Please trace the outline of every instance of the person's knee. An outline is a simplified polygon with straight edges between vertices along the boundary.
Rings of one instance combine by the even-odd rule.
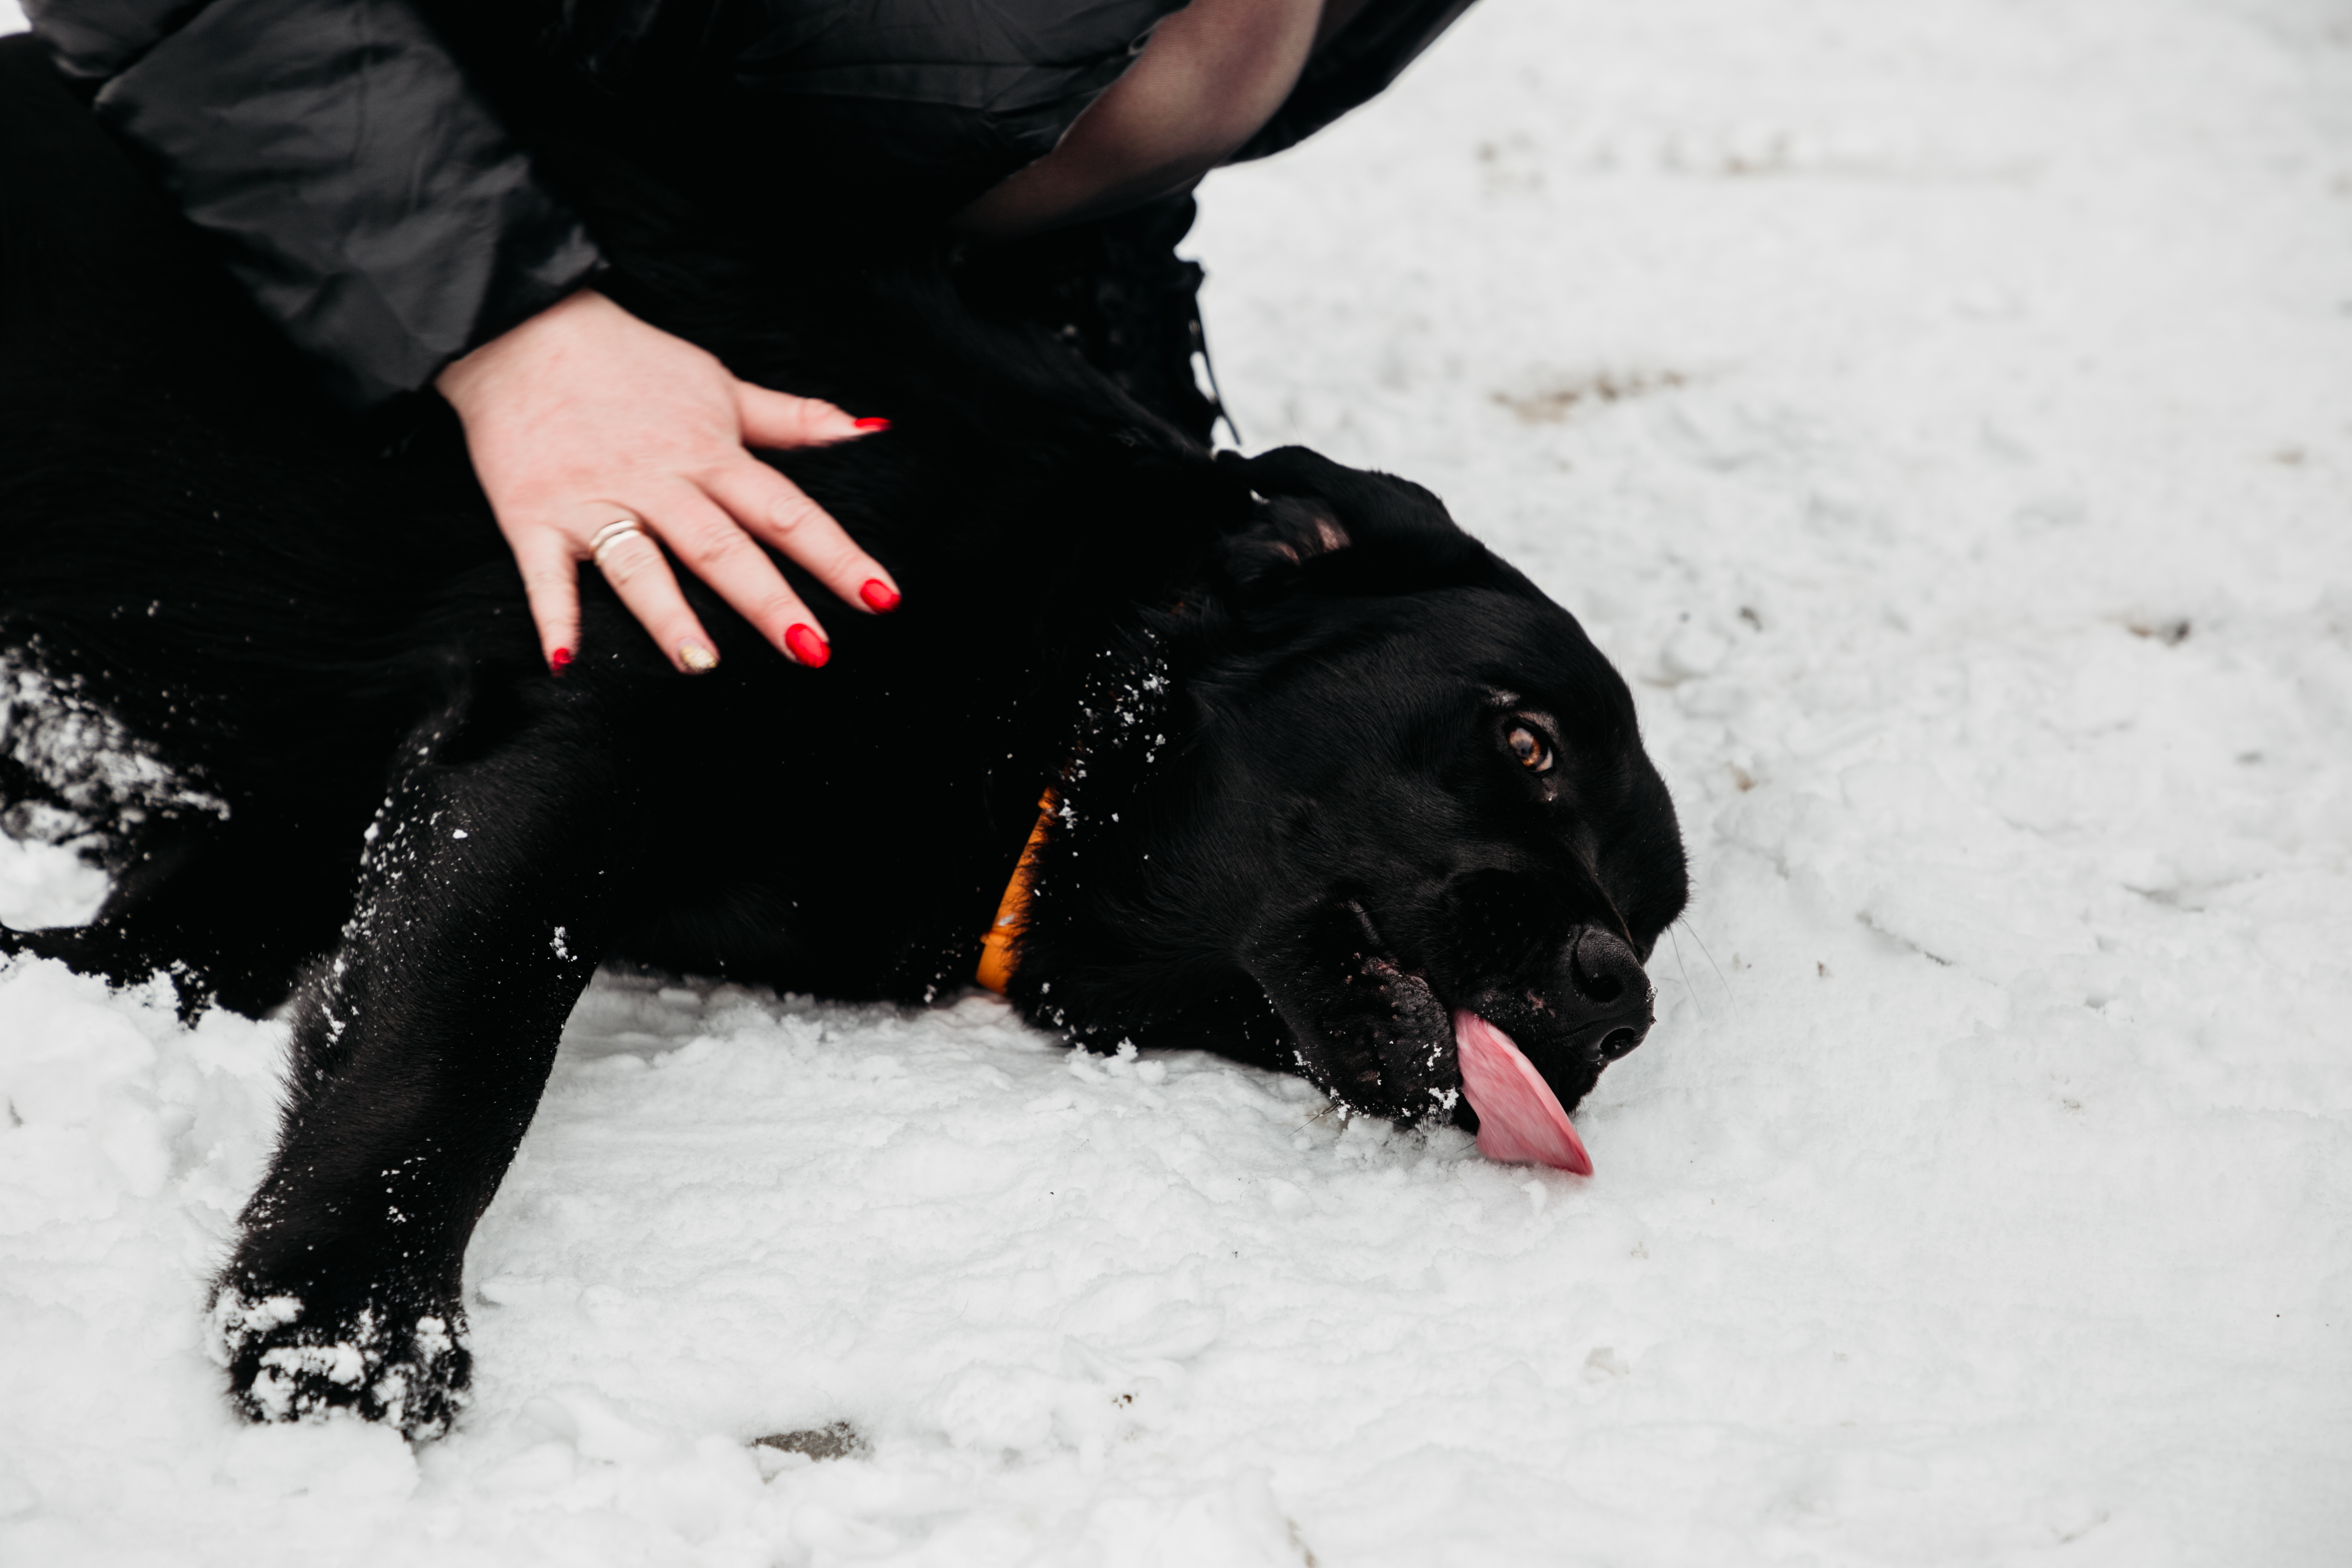
[[[1187,189],[1247,142],[1275,113],[1292,89],[1311,48],[1322,8],[1318,0],[1197,0],[1162,23],[1136,64],[1082,114],[1054,151],[987,193],[959,216],[958,226],[998,237],[1010,237]]]

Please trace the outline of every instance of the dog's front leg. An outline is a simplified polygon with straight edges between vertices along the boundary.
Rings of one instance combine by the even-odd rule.
[[[485,758],[449,767],[432,762],[429,731],[407,752],[415,764],[394,786],[369,836],[359,900],[338,952],[305,986],[296,1005],[290,1090],[275,1161],[244,1214],[237,1248],[215,1286],[214,1352],[228,1367],[233,1401],[251,1419],[285,1421],[344,1407],[421,1436],[446,1431],[470,1378],[459,1282],[463,1250],[532,1116],[567,1016],[604,951],[620,878],[614,772],[593,736],[543,725]]]

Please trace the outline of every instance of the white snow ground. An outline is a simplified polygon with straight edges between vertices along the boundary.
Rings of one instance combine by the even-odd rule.
[[[1698,897],[1658,964],[1662,1022],[1579,1116],[1600,1172],[1590,1181],[1483,1163],[1464,1140],[1339,1124],[1306,1086],[1195,1057],[1078,1061],[979,997],[921,1015],[604,980],[583,1005],[521,1157],[468,1254],[479,1396],[456,1436],[419,1453],[357,1425],[243,1430],[225,1415],[195,1335],[203,1279],[266,1150],[280,1027],[170,1011],[34,964],[0,980],[0,1561],[27,1563],[1221,1564],[2330,1563],[2352,1557],[2352,15],[2321,0],[1485,1],[1389,98],[1299,153],[1214,180],[1199,237],[1219,368],[1253,445],[1296,439],[1420,478],[1572,608],[1631,675],[1692,844]],[[55,919],[92,896],[85,873],[24,853],[0,863],[0,920]],[[848,1459],[755,1458],[747,1438],[845,1419],[871,1443]]]

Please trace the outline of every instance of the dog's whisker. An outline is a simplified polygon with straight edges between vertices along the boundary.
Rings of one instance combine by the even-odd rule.
[[[1702,937],[1685,917],[1678,917],[1675,923],[1692,930],[1694,940],[1701,948],[1702,952],[1714,971],[1730,1003],[1735,1024],[1738,1020],[1739,1011],[1737,996]]]
[[[1703,1022],[1706,1016],[1696,991],[1690,982],[1685,963],[1680,952],[1678,939],[1675,935],[1674,926],[1682,922],[1679,916],[1676,921],[1669,925],[1666,932],[1673,947],[1683,983],[1696,1010]]]

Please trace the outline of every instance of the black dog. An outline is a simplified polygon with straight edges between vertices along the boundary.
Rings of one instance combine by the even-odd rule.
[[[1048,341],[985,328],[916,282],[832,278],[824,321],[748,318],[738,279],[710,289],[683,262],[614,279],[636,310],[718,349],[741,374],[892,416],[891,434],[782,465],[898,576],[906,605],[886,620],[837,615],[831,668],[793,668],[707,594],[694,598],[724,658],[712,676],[678,677],[590,573],[581,660],[558,679],[541,666],[517,577],[446,424],[420,423],[398,453],[331,410],[144,183],[20,44],[1,47],[0,666],[18,678],[0,785],[19,823],[79,831],[115,884],[89,927],[0,934],[6,946],[124,980],[168,969],[188,994],[257,1012],[293,997],[293,1054],[281,1142],[216,1289],[216,1337],[239,1408],[259,1419],[346,1406],[419,1434],[444,1429],[469,1378],[459,1279],[463,1249],[533,1112],[567,1013],[605,957],[839,997],[924,1002],[968,984],[1024,842],[1033,845],[1008,994],[1025,1017],[1084,1044],[1201,1047],[1307,1077],[1349,1108],[1401,1121],[1474,1118],[1460,1095],[1471,1027],[1571,1109],[1651,1020],[1643,960],[1685,900],[1685,865],[1669,799],[1639,744],[1630,693],[1568,615],[1458,529],[1425,490],[1296,451],[1216,460]]]

